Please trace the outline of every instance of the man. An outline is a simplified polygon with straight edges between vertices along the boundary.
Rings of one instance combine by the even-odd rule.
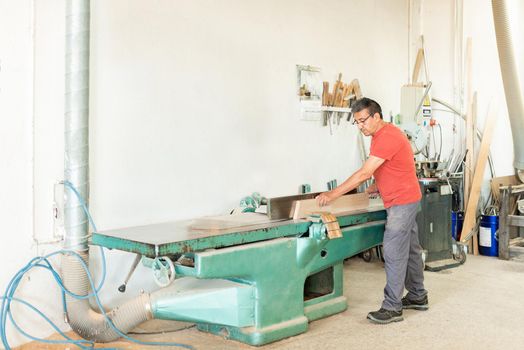
[[[352,107],[354,122],[364,135],[372,137],[369,157],[363,166],[336,188],[328,192],[323,193],[316,197],[318,205],[324,206],[344,194],[354,189],[374,175],[376,183],[366,190],[369,194],[378,191],[382,198],[387,212],[387,219],[383,242],[386,277],[387,281],[384,291],[384,300],[380,309],[369,313],[367,317],[370,321],[383,324],[403,320],[402,309],[428,310],[427,292],[423,284],[423,264],[416,220],[421,194],[416,174],[413,153],[407,137],[395,126],[384,121],[380,105],[370,98],[362,98],[354,103]],[[403,299],[404,287],[409,291]]]

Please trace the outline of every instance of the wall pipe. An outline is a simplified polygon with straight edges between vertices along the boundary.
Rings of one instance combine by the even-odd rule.
[[[509,10],[521,21],[524,20],[524,12],[516,1],[500,0],[492,0],[492,6],[495,30],[501,70],[507,106],[513,139],[514,155],[514,160],[513,164],[521,181],[524,181],[524,139],[518,135],[524,130],[524,105],[522,92],[517,67],[517,63],[515,59],[514,46],[515,42],[522,42],[524,38],[515,38],[510,27]],[[524,67],[519,68],[524,69]]]
[[[65,180],[71,183],[85,200],[87,205],[89,195],[89,149],[88,145],[89,107],[89,52],[90,0],[68,0],[66,7],[65,108],[65,148],[64,171]],[[91,309],[88,299],[77,300],[67,295],[67,314],[71,328],[83,338],[97,342],[110,342],[120,337],[105,320],[103,316]],[[89,260],[88,235],[89,223],[80,201],[73,193],[66,191],[64,213],[66,235],[64,248],[78,252],[87,264]],[[108,313],[114,325],[125,334],[141,323],[152,318],[149,294],[143,294]],[[77,258],[66,254],[62,256],[62,277],[65,287],[74,294],[86,295],[91,291],[86,272]]]

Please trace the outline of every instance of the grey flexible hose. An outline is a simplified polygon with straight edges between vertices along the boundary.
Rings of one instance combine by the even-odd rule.
[[[66,295],[69,320],[69,324],[74,331],[85,339],[97,342],[108,342],[116,340],[120,337],[107,322],[102,314],[98,313],[91,309],[88,299],[79,300]],[[149,294],[143,294],[132,300],[129,301],[107,313],[115,326],[123,333],[127,333],[133,329],[138,325],[152,318]],[[62,271],[63,281],[66,288],[73,293],[81,295],[88,295],[90,288],[86,272],[77,258],[71,255],[63,255],[62,260]],[[87,264],[88,253],[81,253],[84,260]]]
[[[500,65],[506,100],[513,138],[514,154],[514,160],[513,164],[515,168],[520,170],[524,169],[524,139],[520,136],[524,128],[524,99],[521,87],[521,81],[522,77],[519,77],[518,64],[523,69],[522,59],[516,60],[514,44],[524,39],[516,29],[513,33],[510,23],[509,13],[512,13],[516,19],[522,21],[524,18],[524,8],[518,6],[518,1],[496,0],[492,0],[492,6],[497,45],[498,49]]]

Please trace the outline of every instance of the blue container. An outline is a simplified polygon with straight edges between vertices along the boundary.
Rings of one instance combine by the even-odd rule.
[[[463,223],[464,217],[464,213],[461,211],[456,212],[452,211],[451,214],[451,230],[452,230],[451,234],[454,240],[458,242],[458,238],[457,236],[461,234]]]
[[[497,232],[499,227],[499,216],[482,215],[479,230],[479,250],[480,254],[488,256],[498,256],[498,236]]]

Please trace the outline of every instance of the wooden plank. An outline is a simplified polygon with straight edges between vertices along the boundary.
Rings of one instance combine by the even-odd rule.
[[[321,207],[317,204],[316,199],[302,200],[296,201],[294,209],[293,218],[295,220],[306,217],[314,213],[321,212],[329,212],[333,214],[369,208],[369,195],[366,193],[357,193],[359,194],[345,195],[337,199],[330,204],[326,206]]]
[[[334,215],[328,212],[326,212],[321,214],[321,217],[322,221],[326,227],[327,235],[329,239],[341,238],[343,236],[337,219]]]
[[[512,194],[520,194],[524,192],[524,184],[518,184],[513,186],[512,184],[511,188]],[[509,189],[510,186],[502,186],[499,188],[504,189]]]
[[[495,200],[495,202],[499,202],[500,196],[500,187],[503,186],[516,185],[521,183],[516,175],[511,175],[509,176],[505,176],[492,178],[491,183],[491,191],[493,196]]]
[[[471,140],[472,165],[477,163],[478,155],[478,148],[476,144],[477,117],[477,109],[478,105],[477,103],[478,99],[477,92],[476,90],[473,94],[471,108],[471,116],[472,122],[471,129],[466,131],[470,134]]]
[[[509,260],[509,232],[507,223],[507,219],[509,207],[509,198],[511,197],[509,194],[509,190],[501,190],[501,207],[499,215],[499,231],[498,229],[499,237],[499,259]]]
[[[472,174],[474,163],[473,147],[475,135],[475,130],[473,130],[473,116],[472,105],[473,99],[471,85],[472,76],[471,78],[472,44],[471,37],[467,38],[466,51],[466,77],[467,91],[466,96],[467,100],[466,123],[465,127],[466,149],[467,150],[465,163],[464,176],[464,203],[468,203],[472,179]]]
[[[358,79],[353,79],[351,82],[352,89],[357,99],[361,99],[363,97],[360,85]]]
[[[414,84],[418,82],[419,73],[423,62],[424,60],[424,51],[421,47],[418,51],[412,76],[412,84]]]
[[[484,176],[485,167],[489,152],[491,142],[496,124],[496,115],[498,112],[498,107],[493,102],[490,106],[486,119],[483,135],[477,163],[475,169],[471,190],[466,209],[463,227],[461,234],[461,241],[464,243],[467,239],[470,232],[475,229],[476,223],[476,215],[478,203],[480,195],[481,187]],[[473,251],[476,256],[478,253],[478,246],[477,242],[478,238],[475,231],[473,234]]]
[[[473,159],[472,150],[472,143],[471,132],[469,131],[472,127],[472,121],[471,110],[469,107],[466,113],[466,122],[465,126],[466,134],[465,136],[466,140],[466,156],[464,166],[464,203],[468,203],[472,178],[471,173],[472,175],[472,157]]]
[[[239,213],[241,214],[224,215],[220,216],[206,217],[194,219],[189,226],[189,229],[194,230],[224,230],[260,224],[268,224],[272,222],[267,215],[260,213]]]
[[[339,73],[338,78],[333,87],[333,90],[331,98],[329,105],[333,107],[337,96],[338,90],[341,83],[341,81],[342,73]]]
[[[322,104],[323,106],[327,106],[328,105],[329,97],[329,82],[325,81],[324,80],[323,85],[322,100]]]
[[[309,199],[313,199],[322,192],[317,192],[315,193],[311,193],[296,195],[286,196],[280,197],[268,198],[267,205],[267,213],[268,217],[272,220],[289,219],[293,217],[294,211],[294,205],[295,201],[300,200]]]
[[[477,163],[478,159],[478,147],[476,147],[476,141],[477,119],[477,92],[475,91],[471,97],[470,95],[471,101],[471,127],[465,131],[469,134],[471,145],[470,143],[471,148],[470,167],[471,170],[469,175],[470,177],[469,181],[470,185],[469,189],[471,194],[471,184],[473,180],[473,166]],[[475,234],[469,245],[470,252],[473,251],[474,255],[478,255],[478,236]],[[471,75],[470,80],[467,84],[471,84]],[[488,158],[489,156],[489,150],[488,152]]]

